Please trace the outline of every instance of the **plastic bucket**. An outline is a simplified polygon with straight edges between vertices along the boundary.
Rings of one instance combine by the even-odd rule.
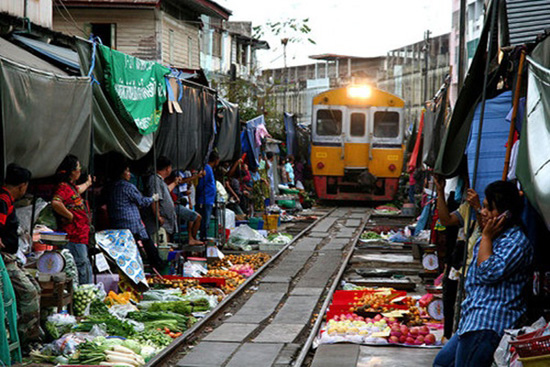
[[[271,214],[267,215],[264,215],[264,228],[267,230],[275,230],[278,228],[279,222],[279,218],[280,218],[278,214]]]

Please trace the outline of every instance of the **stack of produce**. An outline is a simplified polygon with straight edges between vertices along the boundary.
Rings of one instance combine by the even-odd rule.
[[[159,289],[168,288],[177,288],[181,290],[184,295],[188,291],[186,290],[194,288],[198,289],[207,290],[199,284],[199,280],[195,279],[169,279],[162,277],[156,276],[148,279],[148,284],[153,288]]]
[[[74,312],[76,316],[82,316],[88,306],[92,301],[100,296],[98,288],[93,285],[83,285],[76,288],[73,295],[73,306]]]
[[[266,263],[270,260],[271,256],[265,253],[259,253],[244,255],[227,255],[222,259],[217,261],[210,265],[209,264],[209,269],[228,269],[234,265],[248,265],[255,271],[262,267]]]
[[[240,284],[244,283],[245,279],[243,276],[233,271],[227,270],[209,270],[206,276],[209,277],[220,277],[226,279],[226,283],[224,287],[222,287],[223,291],[227,294],[233,292]]]

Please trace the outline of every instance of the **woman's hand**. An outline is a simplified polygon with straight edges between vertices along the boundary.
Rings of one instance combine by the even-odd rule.
[[[479,196],[475,190],[471,188],[470,187],[467,191],[466,200],[469,204],[474,210],[478,211],[482,208],[481,207]]]
[[[487,219],[487,221],[483,229],[482,235],[492,241],[501,233],[504,228],[504,227],[506,219],[504,216],[501,218],[496,217]]]

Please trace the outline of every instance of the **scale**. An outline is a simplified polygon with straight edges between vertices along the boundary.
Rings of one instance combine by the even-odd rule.
[[[434,253],[426,253],[425,255],[424,253],[422,260],[422,264],[424,268],[425,269],[429,271],[434,271],[438,269],[439,267],[438,259],[436,254]]]
[[[65,265],[65,259],[58,249],[46,251],[37,259],[37,268],[40,273],[49,274],[54,274],[63,272]],[[40,241],[44,244],[54,246],[54,247],[66,245],[68,242],[66,233],[58,232],[40,232]]]
[[[431,318],[438,321],[442,321],[444,319],[443,306],[443,300],[439,298],[434,298],[434,300],[429,303],[427,307],[427,312]]]

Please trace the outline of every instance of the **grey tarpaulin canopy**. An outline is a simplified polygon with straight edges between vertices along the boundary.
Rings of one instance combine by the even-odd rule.
[[[144,136],[140,134],[138,129],[134,123],[126,121],[119,116],[112,107],[111,102],[102,87],[105,83],[103,76],[103,67],[100,56],[96,53],[93,75],[99,84],[93,82],[93,111],[94,143],[95,153],[104,154],[110,152],[118,152],[133,160],[139,159],[149,152],[152,146],[153,139],[151,134]],[[76,37],[75,44],[80,60],[81,70],[84,75],[88,75],[91,66],[92,54],[92,43]]]
[[[217,148],[221,161],[228,161],[237,159],[240,155],[241,150],[240,131],[239,110],[237,105],[220,98],[219,100],[222,107],[224,108],[223,113],[223,118],[220,124],[218,133],[217,133],[215,145]]]
[[[80,159],[83,165],[87,165],[90,152],[91,136],[91,97],[92,93],[89,77],[72,77],[57,75],[25,66],[0,57],[0,94],[1,108],[3,164],[15,162],[31,170],[35,179],[53,175],[58,165],[68,153],[73,153]]]
[[[536,47],[529,58],[529,70],[526,115],[526,122],[523,126],[521,136],[516,173],[531,204],[539,210],[548,228],[550,228],[550,126],[550,36]]]
[[[214,134],[216,102],[216,94],[213,90],[181,80],[181,85],[178,85],[178,91],[173,94],[181,97],[179,104],[184,112],[180,113],[171,113],[164,107],[159,129],[156,134],[156,156],[163,155],[171,159],[175,169],[198,169],[203,167],[209,151],[211,140]]]

